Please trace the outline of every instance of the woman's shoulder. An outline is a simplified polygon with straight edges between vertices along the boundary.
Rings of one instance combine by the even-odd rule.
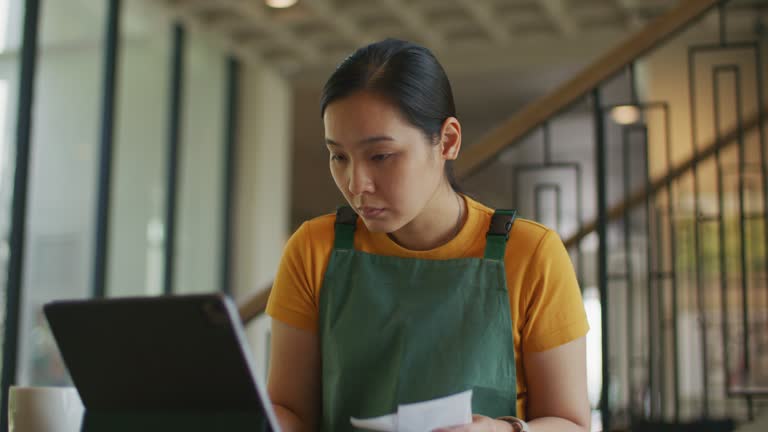
[[[313,218],[302,223],[300,227],[295,232],[292,237],[291,241],[298,242],[314,248],[326,245],[330,247],[333,243],[334,237],[335,214],[329,213]]]
[[[506,264],[514,263],[535,273],[540,272],[546,272],[550,269],[562,269],[566,266],[572,266],[568,252],[558,232],[538,222],[518,217],[513,226],[507,244],[505,259]]]
[[[517,218],[514,223],[511,231],[509,241],[516,243],[520,243],[528,245],[538,245],[545,237],[552,236],[557,236],[557,233],[552,229],[542,224],[532,220],[523,218]]]
[[[307,228],[315,231],[332,231],[334,226],[336,216],[335,213],[328,213],[315,217],[304,222],[302,226],[307,226]]]
[[[534,247],[540,243],[545,237],[558,235],[550,228],[533,220],[517,217],[510,232],[508,244],[517,247],[521,245],[528,246],[533,245]],[[483,204],[467,196],[467,202],[471,212],[477,214],[484,224],[488,225],[495,211],[496,210]]]

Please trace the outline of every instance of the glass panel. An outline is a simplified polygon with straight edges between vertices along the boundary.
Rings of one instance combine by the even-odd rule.
[[[4,55],[17,55],[20,48],[22,36],[24,0],[0,0],[0,52]]]
[[[108,266],[108,296],[151,295],[162,293],[163,273],[165,197],[169,68],[171,51],[171,28],[166,20],[149,13],[139,2],[124,2],[121,20],[121,46],[118,77],[113,183]]]
[[[15,160],[17,104],[18,94],[19,43],[21,32],[22,15],[21,6],[22,0],[0,0],[0,294],[0,325],[5,326],[5,303],[9,249],[9,240],[11,219],[11,205]],[[4,332],[0,332],[0,347],[3,342]]]
[[[176,260],[175,292],[183,293],[219,291],[220,274],[223,171],[223,137],[226,84],[226,57],[222,52],[209,46],[195,34],[188,34],[185,67],[184,107],[180,165]]]
[[[94,239],[95,197],[98,163],[98,145],[102,73],[102,55],[103,23],[106,12],[106,2],[46,2],[41,5],[41,13],[38,64],[35,87],[26,241],[24,264],[18,382],[23,385],[51,385],[69,382],[65,370],[59,359],[41,309],[44,303],[56,299],[87,297],[90,293]]]

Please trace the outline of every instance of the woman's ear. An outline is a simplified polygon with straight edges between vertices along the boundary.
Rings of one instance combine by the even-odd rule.
[[[461,126],[457,118],[453,117],[450,117],[445,120],[441,129],[440,144],[441,157],[445,160],[454,160],[458,157],[461,147]]]

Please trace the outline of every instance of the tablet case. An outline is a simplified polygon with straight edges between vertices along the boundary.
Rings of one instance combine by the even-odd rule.
[[[255,376],[239,316],[233,302],[226,295],[204,295],[127,298],[52,302],[44,306],[44,311],[65,363],[86,409],[83,431],[162,430],[208,431],[212,430],[251,431],[278,430],[265,392]]]

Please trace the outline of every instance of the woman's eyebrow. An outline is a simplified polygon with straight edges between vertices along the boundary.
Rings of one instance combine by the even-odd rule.
[[[359,141],[360,144],[370,144],[383,141],[396,141],[393,137],[385,135],[374,136],[365,138]],[[326,145],[333,146],[341,146],[341,144],[335,141],[330,138],[326,137],[325,140]]]

